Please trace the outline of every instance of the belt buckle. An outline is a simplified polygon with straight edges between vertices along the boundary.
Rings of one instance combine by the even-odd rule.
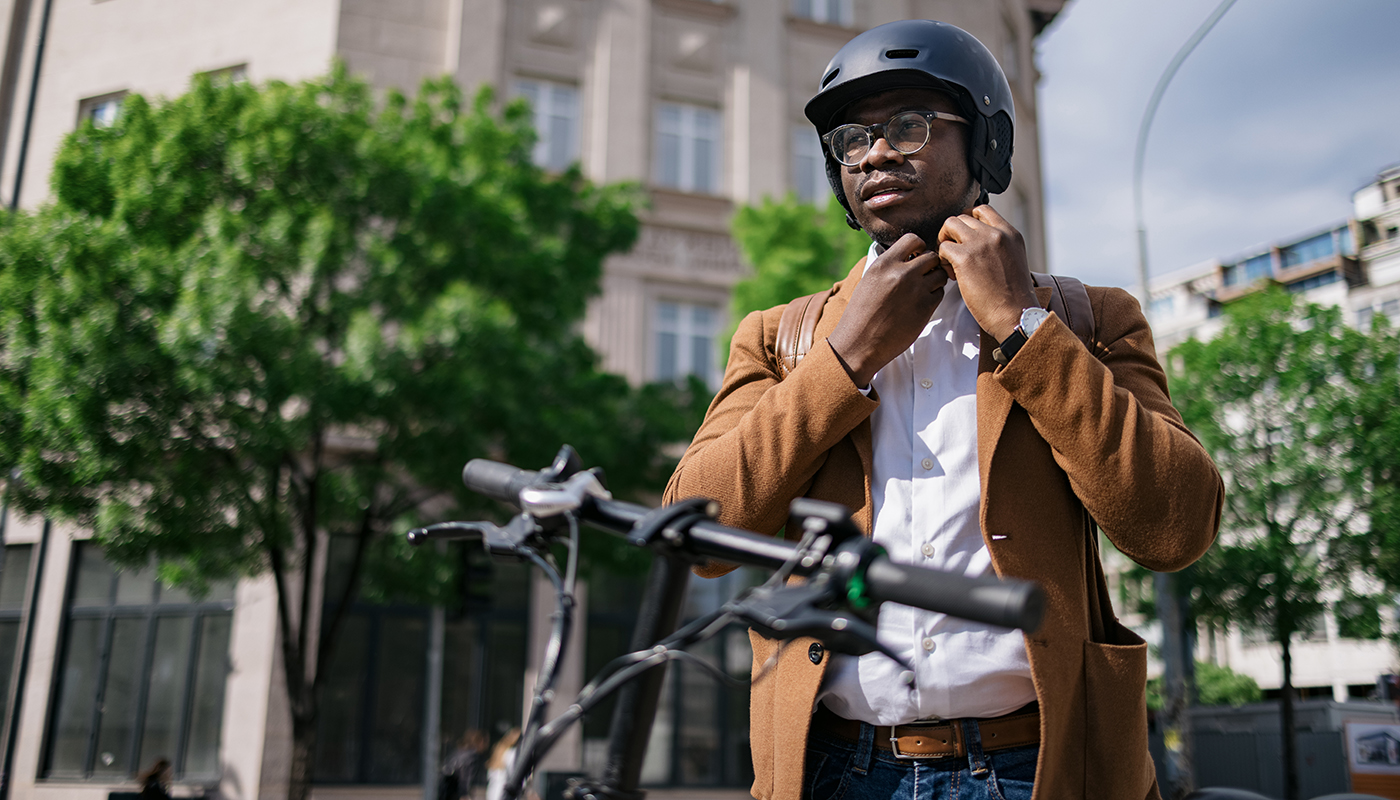
[[[958,744],[962,735],[961,726],[957,724],[955,720],[920,720],[919,723],[927,723],[927,727],[935,727],[943,725],[947,725],[951,730],[952,751],[946,755],[930,754],[906,754],[900,752],[896,731],[899,726],[892,726],[889,739],[893,756],[900,760],[938,760],[956,756]],[[911,723],[911,726],[919,724]]]

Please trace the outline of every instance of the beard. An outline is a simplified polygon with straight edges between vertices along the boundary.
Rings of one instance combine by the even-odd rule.
[[[928,204],[919,209],[913,218],[891,224],[871,213],[858,200],[851,213],[866,234],[883,249],[887,249],[906,233],[914,233],[930,248],[936,247],[938,236],[947,219],[961,214],[973,207],[980,194],[980,186],[969,178],[965,185],[959,186],[957,178],[952,175],[943,175],[939,181],[938,191],[931,193],[938,198],[948,198],[944,202]],[[914,191],[919,193],[924,183],[916,173],[900,171],[900,178],[911,184]],[[868,175],[855,187],[854,196],[858,198],[862,184],[873,176]]]

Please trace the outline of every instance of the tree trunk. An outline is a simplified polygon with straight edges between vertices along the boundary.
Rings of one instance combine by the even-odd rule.
[[[307,800],[310,792],[312,761],[316,736],[315,714],[313,709],[312,713],[293,714],[293,730],[292,755],[288,786],[288,800]]]
[[[1182,800],[1195,789],[1189,714],[1190,696],[1187,681],[1189,664],[1193,657],[1186,647],[1187,638],[1183,633],[1184,615],[1175,574],[1157,573],[1154,577],[1154,586],[1163,634],[1161,651],[1164,663],[1163,688],[1163,735],[1165,748],[1167,785],[1163,787],[1163,795],[1170,800]]]
[[[1299,783],[1296,754],[1296,734],[1294,716],[1294,702],[1291,669],[1291,635],[1281,636],[1283,678],[1281,710],[1283,758],[1284,766],[1284,800],[1299,800]]]

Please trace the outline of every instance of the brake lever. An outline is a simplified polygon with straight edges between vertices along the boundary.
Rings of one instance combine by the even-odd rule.
[[[818,639],[835,652],[858,656],[873,652],[879,652],[899,664],[903,670],[912,672],[912,666],[903,658],[878,640],[876,627],[866,616],[874,616],[874,606],[863,611],[827,609],[820,607],[831,602],[831,590],[826,579],[820,577],[808,583],[773,587],[757,587],[742,599],[730,604],[731,613],[768,638],[783,639],[810,637]]]
[[[411,530],[406,534],[410,544],[419,545],[430,540],[480,540],[491,555],[524,558],[526,550],[534,550],[526,544],[539,533],[540,529],[535,520],[528,514],[522,513],[514,517],[504,527],[488,522],[446,522]]]
[[[586,498],[611,499],[612,495],[603,485],[595,471],[589,470],[576,473],[561,482],[546,482],[534,484],[521,490],[519,494],[520,508],[538,518],[545,518],[576,510],[581,506]]]

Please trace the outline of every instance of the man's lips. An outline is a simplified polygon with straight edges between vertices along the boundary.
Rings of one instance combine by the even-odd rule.
[[[907,182],[887,179],[869,181],[861,187],[860,198],[867,206],[876,207],[887,205],[900,199],[907,194],[912,187]]]

